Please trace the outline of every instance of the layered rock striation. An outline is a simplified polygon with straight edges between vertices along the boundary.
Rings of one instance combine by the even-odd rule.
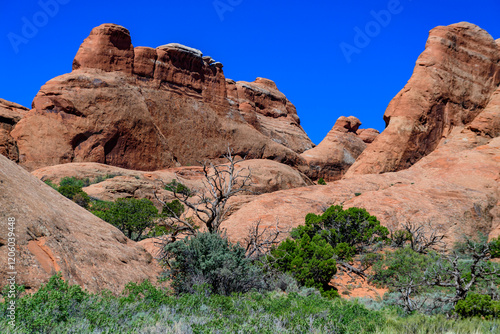
[[[227,83],[220,63],[192,48],[173,43],[154,48],[132,46],[129,30],[115,24],[104,24],[93,29],[88,38],[82,43],[74,60],[72,72],[52,79],[42,87],[33,102],[33,108],[18,124],[12,132],[21,153],[20,163],[29,169],[70,162],[97,162],[130,169],[152,170],[183,165],[194,165],[205,159],[218,160],[230,145],[239,156],[270,159],[296,166],[305,165],[299,154],[313,145],[301,127],[294,107],[271,81],[263,79],[245,85],[253,89],[241,87],[235,96],[231,84]],[[242,105],[256,106],[251,116]]]
[[[363,153],[346,174],[346,177],[362,174],[391,172],[408,168],[433,151],[442,141],[447,139],[454,128],[467,126],[483,111],[500,83],[500,48],[493,38],[485,31],[472,24],[463,22],[446,26],[441,26],[431,30],[425,49],[418,59],[412,76],[406,85],[390,103],[384,115],[386,128]]]

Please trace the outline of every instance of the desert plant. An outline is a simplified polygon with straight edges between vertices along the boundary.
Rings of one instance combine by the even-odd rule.
[[[172,181],[164,186],[164,189],[171,192],[176,193],[181,195],[190,196],[192,192],[189,188],[175,179],[172,180]]]
[[[489,243],[489,245],[491,256],[491,258],[500,258],[500,236],[495,239],[494,237]]]
[[[376,217],[370,215],[365,209],[359,208],[351,208],[344,210],[342,206],[337,205],[329,208],[321,215],[317,215],[310,213],[305,217],[305,224],[292,231],[292,235],[300,235],[307,233],[312,239],[317,233],[330,244],[336,252],[336,255],[342,260],[348,260],[350,256],[366,251],[366,249],[380,241],[386,241],[389,234],[388,229],[382,226]]]
[[[175,199],[191,210],[194,216],[190,217],[177,213],[173,210],[170,211],[171,215],[165,218],[163,224],[168,227],[171,237],[164,239],[170,242],[175,241],[178,235],[193,236],[197,234],[197,229],[193,222],[195,219],[202,223],[210,233],[221,233],[221,223],[227,218],[227,214],[230,208],[227,204],[230,198],[246,190],[251,181],[251,174],[249,169],[244,169],[237,170],[236,165],[239,161],[235,160],[233,156],[232,151],[228,148],[228,152],[223,156],[227,159],[228,163],[223,165],[217,165],[207,162],[203,163],[203,181],[204,189],[199,191],[192,190],[186,187],[176,180],[166,184],[162,182],[163,188],[171,192]],[[167,201],[159,198],[155,192],[156,199],[168,210]]]
[[[58,192],[60,193],[64,196],[70,199],[79,205],[85,208],[88,208],[90,201],[90,197],[84,192],[80,186],[74,185],[63,185],[58,187]]]
[[[48,179],[43,182],[48,185],[54,189],[56,190],[58,189],[58,185],[52,182],[52,180]]]
[[[216,233],[205,232],[165,245],[166,252],[170,257],[164,259],[167,266],[166,277],[172,279],[171,285],[176,293],[194,293],[197,286],[202,286],[209,293],[227,295],[236,292],[247,292],[251,290],[260,290],[266,287],[261,271],[245,256],[245,249],[237,244],[233,245],[227,238]]]
[[[430,250],[443,250],[445,245],[442,239],[445,239],[445,235],[438,233],[436,229],[432,227],[430,223],[425,224],[421,223],[416,223],[406,222],[402,224],[403,229],[398,230],[391,234],[392,246],[395,247],[403,247],[408,244],[413,250],[419,253],[426,253]]]
[[[426,280],[426,284],[434,286],[449,288],[454,290],[454,296],[441,301],[455,305],[457,302],[466,298],[469,292],[481,283],[498,280],[500,268],[489,261],[491,257],[490,245],[483,236],[477,240],[473,240],[465,237],[465,241],[458,243],[451,254],[444,254],[427,269],[425,274]]]
[[[167,217],[180,216],[184,213],[185,209],[184,205],[178,200],[177,199],[170,202],[165,202],[165,204],[162,210],[162,216]]]
[[[337,271],[336,266],[336,262],[333,257],[334,253],[333,247],[318,235],[316,235],[311,239],[308,234],[304,234],[297,240],[287,239],[280,244],[277,248],[273,249],[267,258],[267,262],[273,267],[285,273],[290,273],[303,286],[317,288],[325,297],[334,297],[338,296],[336,291],[329,283]]]
[[[137,241],[142,239],[144,233],[156,225],[156,219],[158,216],[158,211],[152,202],[147,199],[140,199],[128,198],[126,199],[119,199],[115,202],[99,202],[92,206],[90,211],[98,217],[120,229],[128,238]]]
[[[65,177],[60,180],[59,184],[60,188],[62,186],[73,186],[81,188],[85,187],[90,185],[90,181],[89,178],[80,179],[75,177]]]
[[[325,180],[321,177],[320,177],[317,182],[319,186],[320,185],[325,185],[327,184]]]
[[[496,318],[500,315],[500,301],[495,301],[488,295],[474,294],[470,293],[464,300],[459,300],[455,306],[455,310],[456,314],[463,318],[468,317],[483,317],[487,319]]]

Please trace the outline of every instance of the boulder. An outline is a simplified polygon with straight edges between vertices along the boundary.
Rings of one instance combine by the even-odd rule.
[[[378,130],[370,128],[366,129],[358,129],[356,132],[356,133],[360,139],[362,139],[365,143],[369,144],[373,142],[380,133]]]

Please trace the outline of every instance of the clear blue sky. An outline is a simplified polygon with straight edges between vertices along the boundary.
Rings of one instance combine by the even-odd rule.
[[[134,46],[157,46],[173,42],[181,43],[195,48],[223,63],[226,77],[236,80],[252,81],[257,77],[264,77],[274,80],[279,88],[296,106],[303,126],[313,142],[319,143],[331,128],[338,117],[353,115],[362,120],[362,127],[372,127],[381,131],[384,127],[382,116],[389,102],[410,78],[417,57],[423,51],[429,30],[436,26],[465,21],[474,23],[486,30],[496,39],[500,38],[500,0],[453,1],[443,0],[403,0],[361,1],[315,0],[309,1],[193,0],[189,1],[41,0],[5,1],[0,2],[0,97],[29,107],[34,96],[44,83],[54,77],[71,71],[72,61],[81,43],[88,35],[92,28],[103,23],[114,23],[122,25],[130,30]],[[367,32],[369,40],[355,39],[357,31]],[[378,24],[373,13],[379,13]],[[36,31],[28,28],[33,24]]]

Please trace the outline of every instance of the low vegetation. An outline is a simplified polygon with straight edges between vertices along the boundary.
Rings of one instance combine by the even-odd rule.
[[[112,174],[107,174],[104,176],[98,176],[92,180],[88,178],[81,179],[74,177],[65,177],[60,180],[59,185],[55,184],[50,179],[43,181],[48,185],[56,190],[64,196],[72,200],[79,205],[85,208],[89,208],[91,202],[91,198],[81,188],[94,184],[102,182],[107,179],[114,177],[118,175]]]
[[[143,239],[144,235],[156,226],[156,223],[155,219],[158,218],[158,210],[150,200],[146,199],[141,199],[128,198],[124,199],[119,199],[114,202],[109,202],[99,201],[94,203],[91,208],[90,211],[98,217],[120,229],[127,237],[135,241]]]
[[[17,298],[17,319],[15,329],[6,322],[7,303],[0,304],[0,333],[83,333],[260,333],[427,333],[496,333],[500,327],[500,320],[475,318],[465,319],[448,319],[442,315],[426,316],[419,314],[406,315],[394,307],[385,307],[379,310],[371,310],[359,303],[339,299],[331,300],[324,298],[309,288],[287,293],[276,291],[260,293],[233,294],[229,296],[208,294],[202,288],[190,293],[174,295],[145,281],[140,284],[130,283],[120,296],[115,296],[108,292],[92,294],[75,285],[69,285],[57,275],[35,293]]]
[[[400,230],[391,232],[364,209],[332,206],[319,215],[307,214],[304,224],[292,230],[289,237],[279,243],[281,231],[278,221],[275,229],[259,229],[259,223],[252,227],[243,245],[231,243],[224,235],[221,224],[226,218],[228,198],[244,191],[250,180],[251,171],[237,172],[230,151],[227,166],[204,165],[207,192],[193,191],[176,180],[162,186],[176,198],[171,202],[157,198],[164,208],[159,212],[150,200],[122,199],[114,202],[87,201],[80,180],[68,179],[53,187],[76,202],[81,200],[91,212],[117,227],[134,241],[150,236],[167,235],[159,262],[165,269],[162,279],[169,281],[169,289],[165,290],[144,282],[140,284],[130,283],[120,297],[109,293],[91,294],[77,286],[70,286],[56,275],[35,294],[16,297],[19,312],[16,333],[104,333],[154,333],[167,332],[190,333],[295,333],[299,332],[322,333],[491,333],[500,331],[500,265],[490,260],[500,256],[500,238],[487,241],[485,237],[467,238],[456,244],[452,250],[444,251],[443,236],[423,224],[405,223]],[[330,281],[338,271],[363,279],[389,290],[381,300],[361,299],[354,301],[343,301]],[[6,314],[7,300],[0,307],[0,313]],[[1,320],[0,331],[7,330],[7,322]],[[186,206],[189,210],[191,216],[186,216]],[[201,222],[202,230],[194,221]]]

